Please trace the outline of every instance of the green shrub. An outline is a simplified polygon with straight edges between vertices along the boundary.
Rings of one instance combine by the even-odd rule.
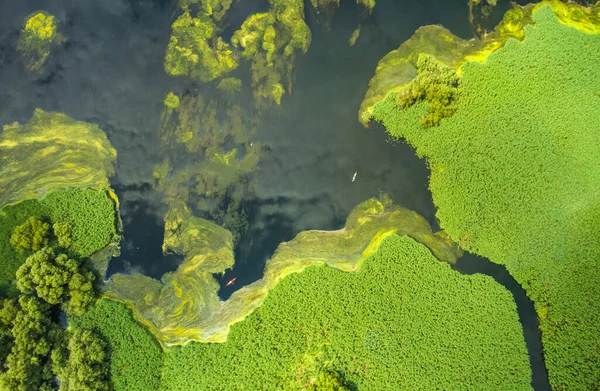
[[[107,343],[95,332],[88,330],[75,330],[69,338],[68,343],[68,357],[63,368],[61,368],[57,371],[61,386],[60,389],[64,391],[107,391],[111,390],[111,386],[109,376],[109,367],[110,357],[108,351]]]
[[[424,54],[420,54],[417,63],[417,76],[406,88],[396,94],[396,103],[400,109],[405,109],[412,106],[416,103],[422,101],[427,103],[429,107],[429,112],[420,119],[421,125],[425,127],[438,126],[442,118],[451,117],[456,110],[455,101],[458,97],[458,89],[459,79],[454,69],[443,65],[436,61],[436,59],[430,55]]]
[[[76,330],[94,330],[107,342],[111,353],[110,360],[110,375],[115,391],[145,391],[158,389],[162,363],[161,348],[149,332],[134,320],[129,309],[122,304],[106,299],[101,299],[83,316],[69,316],[69,322],[70,328]],[[201,361],[203,357],[197,357],[197,362]]]
[[[600,51],[600,34],[588,34],[559,22],[549,5],[534,13],[535,25],[526,26],[524,42],[511,39],[483,63],[467,63],[462,67],[460,96],[455,114],[435,129],[423,130],[418,121],[428,107],[421,103],[400,111],[391,98],[375,106],[374,117],[383,122],[391,136],[405,139],[415,147],[418,155],[427,158],[431,170],[430,185],[440,224],[461,247],[504,265],[524,288],[535,303],[540,321],[545,362],[553,390],[590,390],[600,385],[600,338],[600,276],[599,272],[600,246],[598,235],[600,223],[600,115],[600,69],[597,55]]]
[[[23,224],[16,227],[14,233],[11,235],[10,242],[18,252],[33,251],[37,251],[48,245],[50,225],[33,216],[28,219]]]
[[[349,391],[348,388],[344,387],[343,382],[339,375],[337,374],[326,371],[322,371],[316,381],[309,387],[309,391]]]
[[[466,276],[452,270],[448,264],[438,261],[426,247],[405,236],[392,236],[385,239],[376,253],[364,261],[357,273],[348,273],[326,267],[311,267],[285,278],[270,292],[264,303],[243,321],[233,325],[226,344],[204,344],[191,342],[181,347],[172,348],[166,353],[161,390],[278,390],[304,389],[317,381],[323,371],[338,373],[361,390],[430,390],[435,389],[530,390],[530,371],[528,358],[515,305],[510,293],[489,277],[480,275]]]
[[[59,246],[66,249],[70,247],[72,243],[71,235],[72,231],[72,227],[70,223],[66,222],[57,222],[53,224],[53,231],[56,238]]]
[[[51,368],[51,363],[48,358],[54,344],[55,337],[60,331],[60,327],[50,322],[50,306],[33,297],[22,295],[18,301],[18,309],[14,315],[11,332],[13,341],[11,352],[7,357],[3,367],[4,371],[0,375],[0,389],[5,390],[33,391],[34,390],[47,391],[51,390],[53,374]]]

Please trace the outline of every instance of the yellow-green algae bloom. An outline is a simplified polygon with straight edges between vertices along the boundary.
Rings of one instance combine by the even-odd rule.
[[[53,47],[64,41],[64,37],[58,32],[56,21],[54,16],[44,11],[39,11],[26,18],[23,28],[20,33],[17,48],[23,59],[26,68],[30,71],[36,71],[41,70],[48,58]]]
[[[56,189],[71,187],[89,187],[97,189],[110,190],[108,178],[114,175],[114,166],[116,159],[116,151],[109,142],[104,132],[96,125],[76,121],[61,113],[50,113],[36,109],[31,119],[24,126],[17,123],[4,126],[4,130],[0,134],[0,207],[26,199],[37,198]]]
[[[169,74],[175,76],[185,76],[205,82],[211,81],[224,75],[237,68],[238,64],[231,49],[230,45],[217,36],[215,23],[207,16],[201,14],[194,18],[186,10],[172,25],[172,32],[165,56],[165,71]]]
[[[230,232],[209,221],[193,216],[184,204],[172,201],[170,210],[165,217],[165,239],[162,250],[185,256],[184,261],[175,272],[165,274],[160,281],[138,274],[128,276],[117,274],[112,276],[105,288],[105,296],[125,303],[132,308],[135,318],[148,327],[163,346],[181,345],[189,341],[222,342],[226,340],[231,325],[242,320],[263,302],[268,293],[281,279],[290,274],[299,272],[308,266],[324,264],[347,272],[356,271],[364,259],[375,252],[383,239],[393,234],[408,235],[427,246],[439,260],[454,262],[462,251],[442,233],[432,233],[430,226],[420,215],[395,205],[386,197],[382,201],[371,199],[357,206],[348,217],[345,228],[337,231],[305,231],[289,242],[281,244],[266,265],[263,278],[237,291],[225,303],[220,303],[217,294],[219,287],[212,274],[225,272],[234,265],[232,236]]]
[[[244,59],[251,61],[252,83],[254,94],[258,107],[266,107],[272,102],[280,105],[282,97],[285,93],[291,91],[293,66],[296,52],[305,53],[309,48],[311,40],[311,32],[304,20],[304,6],[302,1],[295,0],[291,1],[270,0],[269,4],[271,8],[268,12],[250,15],[232,37],[232,45],[240,49]]]
[[[516,39],[510,38],[493,50],[459,56],[450,49],[466,47],[464,41],[453,47],[455,37],[446,38],[450,46],[435,53],[437,60],[456,67],[461,79],[455,114],[442,120],[437,127],[426,129],[420,126],[419,119],[430,109],[425,101],[400,109],[394,101],[394,92],[381,91],[384,100],[374,103],[373,118],[382,122],[392,137],[405,140],[415,148],[418,155],[426,158],[431,171],[430,188],[440,224],[461,247],[503,265],[523,287],[534,302],[539,319],[545,363],[552,388],[558,390],[594,390],[600,382],[600,339],[600,288],[600,247],[598,243],[600,173],[598,169],[600,160],[600,101],[597,96],[600,89],[600,4],[587,8],[577,5],[551,1],[528,7],[530,21],[522,28],[517,24],[508,29]],[[378,68],[377,86],[383,86],[386,78],[393,78],[395,69],[389,61]],[[409,56],[416,56],[441,42],[445,38],[435,34],[433,42],[423,40]],[[395,57],[400,73],[409,69],[400,57]],[[390,82],[388,91],[402,90],[402,83]],[[525,10],[518,8],[509,14],[510,23],[515,22],[514,14]]]

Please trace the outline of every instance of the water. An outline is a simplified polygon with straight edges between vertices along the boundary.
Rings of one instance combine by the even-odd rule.
[[[508,272],[504,266],[495,264],[484,258],[466,252],[463,257],[461,257],[453,268],[465,274],[474,274],[478,273],[488,275],[494,278],[498,283],[502,285],[511,292],[517,305],[517,311],[519,316],[519,320],[523,328],[523,333],[530,360],[530,364],[532,372],[532,385],[535,391],[547,391],[552,390],[548,381],[548,375],[544,363],[540,332],[538,318],[533,303],[527,296],[524,290]]]
[[[280,243],[289,240],[304,229],[341,229],[350,210],[359,203],[384,191],[398,203],[421,214],[436,228],[435,212],[427,186],[428,171],[424,162],[416,157],[410,146],[389,144],[382,127],[375,125],[366,130],[357,120],[358,108],[379,60],[411,36],[415,29],[426,24],[442,24],[461,37],[471,38],[465,0],[379,0],[371,18],[363,21],[360,38],[353,48],[346,43],[358,23],[359,15],[354,1],[344,0],[328,29],[317,23],[317,17],[306,1],[307,22],[314,33],[309,52],[297,60],[293,95],[284,97],[281,108],[269,112],[256,136],[263,144],[264,152],[256,178],[256,192],[242,203],[248,212],[249,228],[236,247],[236,266],[221,278],[220,296],[225,299],[235,290],[260,278],[266,261]],[[112,183],[121,201],[124,226],[123,254],[110,262],[109,273],[139,271],[156,278],[177,267],[182,257],[162,255],[162,218],[166,209],[161,202],[161,196],[152,189],[154,164],[160,160],[158,128],[163,99],[167,91],[187,89],[186,79],[169,77],[163,70],[163,58],[176,8],[170,0],[109,0],[94,2],[76,0],[0,2],[0,124],[27,121],[36,107],[49,111],[61,111],[78,120],[96,123],[105,131],[118,152],[117,171]],[[68,41],[53,53],[41,78],[29,76],[16,60],[15,46],[24,17],[39,9],[45,9],[56,16]],[[476,271],[493,276],[514,293],[530,355],[536,390],[548,390],[535,315],[531,303],[508,274],[486,260],[466,256],[457,265],[458,270],[469,273]],[[229,37],[250,13],[266,10],[266,1],[243,0],[232,9],[224,36]],[[235,276],[237,282],[228,288],[223,285]],[[355,183],[351,181],[354,171],[358,173]]]

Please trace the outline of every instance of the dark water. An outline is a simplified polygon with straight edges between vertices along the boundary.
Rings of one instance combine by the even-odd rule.
[[[524,290],[508,272],[504,266],[493,263],[486,259],[466,252],[465,255],[461,257],[453,268],[465,274],[474,274],[478,273],[491,276],[499,283],[511,292],[517,305],[518,316],[523,329],[523,333],[530,360],[530,364],[532,371],[532,385],[535,391],[550,391],[551,389],[548,379],[548,375],[544,363],[542,346],[538,319],[533,302],[527,296]]]
[[[308,53],[297,60],[293,94],[284,96],[281,107],[270,112],[256,135],[265,148],[256,180],[256,193],[242,203],[248,212],[249,228],[236,246],[236,266],[221,278],[220,296],[225,299],[235,290],[260,278],[266,261],[280,243],[291,239],[303,229],[340,229],[353,206],[384,191],[398,203],[423,215],[436,228],[435,212],[427,186],[428,169],[408,145],[389,143],[381,126],[364,129],[357,119],[358,108],[379,60],[411,36],[415,29],[426,24],[442,24],[461,37],[470,38],[472,33],[467,21],[466,0],[378,0],[373,15],[362,23],[361,36],[352,48],[347,43],[360,18],[354,0],[344,0],[328,29],[319,23],[310,5],[306,2],[307,22],[313,31],[312,44]],[[118,152],[117,171],[112,183],[121,201],[124,226],[124,242],[121,256],[111,261],[109,273],[139,271],[156,278],[177,267],[182,258],[162,255],[162,220],[165,210],[160,197],[152,188],[153,165],[159,161],[158,125],[164,97],[168,91],[186,89],[186,79],[168,77],[163,70],[163,59],[176,9],[171,0],[53,0],[0,1],[0,126],[14,121],[27,122],[36,106],[48,111],[61,111],[78,120],[96,123],[105,131]],[[31,77],[20,66],[15,48],[19,31],[26,16],[39,9],[55,14],[68,41],[54,51],[41,77]],[[463,272],[481,272],[493,276],[515,294],[534,373],[535,390],[548,390],[534,311],[528,299],[508,274],[486,260],[466,256],[456,266]],[[266,10],[266,1],[243,0],[232,8],[224,37],[230,36],[250,13]],[[224,287],[225,282],[234,277],[238,278],[233,286]],[[354,172],[358,172],[356,183],[351,182]],[[498,7],[507,7],[507,0]]]

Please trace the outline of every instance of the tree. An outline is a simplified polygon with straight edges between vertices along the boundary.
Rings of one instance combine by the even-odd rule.
[[[61,383],[61,390],[66,391],[106,391],[110,390],[109,363],[109,358],[106,342],[95,332],[88,330],[75,330],[69,339],[68,346],[68,359],[62,370],[57,371],[59,379]]]
[[[418,102],[423,101],[429,104],[429,113],[422,117],[420,122],[423,127],[427,127],[438,126],[442,118],[451,117],[456,110],[456,101],[459,95],[459,77],[454,69],[444,65],[437,61],[433,56],[423,53],[419,55],[417,63],[417,77],[410,83],[406,89],[396,94],[396,103],[399,108],[405,109],[413,105]]]
[[[56,255],[51,248],[44,248],[27,258],[25,262],[17,271],[17,289],[26,294],[35,294],[50,304],[59,304],[64,303],[63,309],[69,314],[82,314],[94,300],[93,282],[94,278],[93,274],[87,270],[75,260],[70,258],[65,254]]]
[[[37,251],[48,245],[49,224],[42,221],[36,217],[32,216],[21,225],[16,227],[14,232],[10,239],[10,243],[20,252],[29,251]]]
[[[3,364],[10,353],[13,343],[12,330],[14,321],[19,310],[16,300],[12,299],[2,299],[0,302],[0,364]]]
[[[52,389],[52,374],[50,362],[48,358],[54,344],[52,339],[61,331],[58,325],[50,323],[50,306],[34,297],[21,295],[18,302],[18,309],[14,315],[13,326],[11,332],[14,343],[4,365],[6,369],[0,376],[0,389],[14,391],[32,391]]]
[[[72,243],[71,235],[72,231],[72,227],[70,223],[66,222],[58,222],[53,225],[54,236],[56,236],[59,246],[66,249],[70,247]]]

